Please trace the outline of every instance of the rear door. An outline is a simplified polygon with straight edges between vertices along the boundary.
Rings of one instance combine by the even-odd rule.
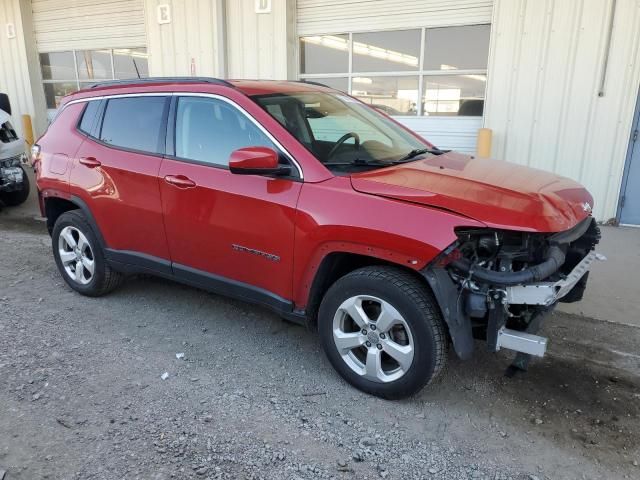
[[[234,149],[252,146],[265,146],[280,150],[271,137],[246,113],[231,102],[221,97],[201,96],[176,96],[169,121],[167,157],[163,161],[159,176],[166,230],[175,275],[187,281],[208,286],[232,295],[280,306],[283,299],[291,299],[293,258],[294,224],[297,201],[302,184],[299,178],[290,178],[232,174],[228,168],[229,156]],[[283,164],[289,161],[281,154]]]
[[[108,254],[112,259],[132,263],[152,264],[159,261],[169,273],[169,254],[164,230],[158,178],[158,174],[164,152],[166,125],[170,96],[164,95],[148,95],[115,97],[104,100],[95,125],[91,127],[86,139],[77,153],[71,177],[72,192],[84,199],[93,214],[109,249]]]

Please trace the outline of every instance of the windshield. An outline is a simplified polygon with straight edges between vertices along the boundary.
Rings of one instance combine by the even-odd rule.
[[[387,166],[404,159],[413,152],[421,151],[428,146],[383,115],[348,96],[340,93],[312,92],[299,92],[253,96],[254,100],[301,142],[315,157],[329,168],[338,172],[351,172]]]

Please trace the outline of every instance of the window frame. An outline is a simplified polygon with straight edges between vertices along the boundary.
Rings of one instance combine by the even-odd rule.
[[[303,181],[303,174],[301,166],[294,160],[292,156],[282,145],[265,127],[243,108],[233,101],[221,95],[192,92],[173,92],[169,109],[165,140],[165,152],[164,157],[172,160],[213,168],[230,171],[228,164],[226,165],[218,164],[176,156],[176,136],[177,106],[178,100],[182,97],[200,97],[224,102],[246,118],[253,124],[273,143],[274,149],[278,154],[280,158],[286,160],[291,168],[291,175],[279,175],[275,178],[296,181]]]
[[[489,26],[489,41],[491,37],[491,23],[473,23],[462,25],[447,25],[427,27],[411,28],[407,27],[366,31],[336,32],[315,35],[348,35],[348,71],[337,73],[302,73],[300,61],[300,46],[302,38],[314,35],[299,35],[297,45],[298,51],[297,65],[298,79],[302,81],[308,80],[312,81],[327,78],[347,78],[348,89],[347,94],[351,95],[353,91],[353,78],[365,76],[378,77],[418,76],[418,95],[417,110],[415,115],[400,115],[414,118],[425,117],[423,106],[423,100],[425,92],[425,77],[467,75],[483,75],[487,78],[488,67],[488,57],[487,61],[487,67],[483,69],[437,70],[425,70],[424,66],[426,35],[426,30],[452,27]],[[393,31],[416,30],[420,29],[420,55],[418,69],[414,70],[398,70],[383,72],[366,71],[368,72],[353,72],[353,34],[368,33],[379,33]],[[487,85],[487,79],[483,100],[486,99]],[[442,115],[430,115],[434,118]]]

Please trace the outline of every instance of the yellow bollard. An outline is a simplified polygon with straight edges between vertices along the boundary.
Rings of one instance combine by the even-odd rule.
[[[22,117],[23,135],[26,143],[31,147],[34,143],[34,135],[32,123],[31,116],[27,114],[23,114]]]
[[[476,153],[477,157],[483,158],[487,158],[491,156],[492,136],[492,130],[488,128],[482,128],[478,130]]]

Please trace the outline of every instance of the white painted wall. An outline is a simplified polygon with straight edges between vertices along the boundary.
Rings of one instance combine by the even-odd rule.
[[[29,0],[1,0],[0,5],[0,58],[0,91],[9,95],[12,106],[13,124],[19,134],[23,134],[22,129],[21,114],[31,114],[36,137],[46,129],[46,120],[44,94],[41,84],[41,76],[39,62],[35,47],[35,40],[32,28],[31,7]],[[5,29],[8,22],[15,26],[15,38],[8,38]]]
[[[494,157],[559,173],[581,182],[590,190],[595,200],[594,214],[598,220],[607,220],[615,216],[634,108],[640,82],[640,0],[617,0],[604,96],[598,97],[600,79],[603,69],[611,0],[496,0],[492,24],[492,40],[489,63],[487,99],[485,105],[485,126],[494,129],[493,151]]]
[[[225,71],[224,58],[224,23],[223,2],[216,0],[144,0],[147,36],[147,49],[149,56],[150,76],[224,76]],[[159,24],[157,10],[160,4],[169,5],[171,23]]]
[[[295,35],[295,0],[272,0],[272,8],[270,13],[255,13],[255,0],[228,0],[226,4],[228,55],[228,78],[273,79],[297,79],[296,53],[297,47]]]

